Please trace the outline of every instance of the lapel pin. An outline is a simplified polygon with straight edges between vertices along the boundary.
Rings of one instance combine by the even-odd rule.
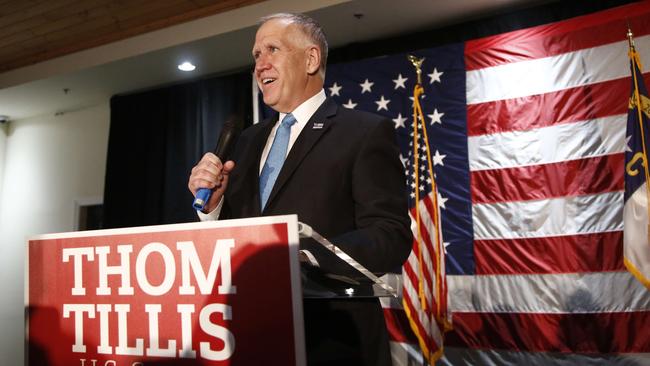
[[[315,122],[314,121],[312,129],[313,128],[314,129],[322,129],[324,125],[324,123],[321,123]]]

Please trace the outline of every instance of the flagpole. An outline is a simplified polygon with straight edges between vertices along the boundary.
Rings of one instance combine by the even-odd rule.
[[[419,190],[417,187],[419,187],[419,159],[414,158],[414,172],[415,174],[414,181],[416,185],[415,194],[415,209],[417,238],[417,242],[419,247],[418,254],[418,260],[419,264],[418,273],[419,279],[423,278],[423,258],[422,254],[423,250],[421,246],[422,241],[420,228],[421,220],[419,211],[420,207],[419,203],[420,199]],[[413,156],[417,158],[417,153],[419,148],[418,144],[419,140],[418,135],[418,112],[416,106],[416,101],[418,97],[418,93],[422,93],[421,78],[421,71],[420,67],[423,60],[419,60],[412,56],[407,57],[411,63],[416,67],[417,79],[418,80],[414,88],[413,130]],[[424,293],[423,281],[419,280],[418,283],[418,295],[422,309],[425,310],[427,309],[426,297]]]
[[[646,186],[646,197],[649,203],[650,201],[650,173],[648,170],[648,165],[647,150],[645,141],[642,111],[641,97],[639,91],[636,68],[638,68],[640,72],[642,67],[639,56],[635,48],[632,31],[628,23],[627,35],[630,49],[629,54],[632,64],[632,75],[634,83],[634,96],[637,109],[639,127],[641,136],[643,159],[643,164],[642,164],[646,180],[645,184]],[[649,220],[648,225],[648,238],[650,242],[650,203],[647,206]]]

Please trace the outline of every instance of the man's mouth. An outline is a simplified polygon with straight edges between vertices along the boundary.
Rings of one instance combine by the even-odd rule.
[[[277,79],[273,78],[262,78],[262,84],[267,85],[275,81]]]

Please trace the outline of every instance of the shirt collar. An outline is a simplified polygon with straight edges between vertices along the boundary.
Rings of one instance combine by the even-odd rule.
[[[308,99],[301,104],[295,109],[291,112],[296,120],[298,125],[304,126],[309,120],[326,99],[326,95],[323,88],[318,93]],[[279,121],[282,121],[287,114],[285,113],[279,113]]]

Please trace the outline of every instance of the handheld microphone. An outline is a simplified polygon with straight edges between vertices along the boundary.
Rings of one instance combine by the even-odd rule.
[[[224,123],[221,134],[213,154],[219,157],[224,164],[229,158],[235,143],[238,132],[237,122],[239,117],[232,115]],[[209,200],[213,191],[207,188],[200,188],[197,192],[192,205],[196,210],[202,210]]]

